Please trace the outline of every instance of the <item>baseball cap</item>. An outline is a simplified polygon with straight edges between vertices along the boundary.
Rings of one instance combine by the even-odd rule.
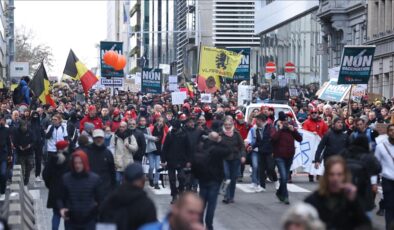
[[[105,135],[103,130],[101,129],[95,129],[93,132],[93,138],[100,137],[104,137],[104,135]]]

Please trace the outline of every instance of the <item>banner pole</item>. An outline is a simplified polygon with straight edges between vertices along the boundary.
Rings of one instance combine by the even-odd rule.
[[[352,112],[351,109],[351,98],[353,85],[352,83],[349,91],[348,106],[348,113],[350,116]]]

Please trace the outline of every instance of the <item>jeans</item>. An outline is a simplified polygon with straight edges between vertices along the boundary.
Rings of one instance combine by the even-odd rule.
[[[260,156],[258,152],[253,151],[252,153],[251,151],[251,162],[252,172],[251,176],[252,180],[252,183],[257,184],[259,184],[259,177],[258,173],[259,169],[259,160]]]
[[[393,226],[394,228],[394,181],[392,180],[387,179],[383,177],[382,180],[382,187],[384,200],[385,204],[384,203],[385,211],[386,230],[392,229]]]
[[[259,174],[260,180],[260,185],[264,188],[266,187],[265,180],[266,182],[267,176],[273,181],[277,181],[278,179],[277,175],[275,171],[275,163],[273,158],[271,154],[263,154],[259,157],[260,161],[259,163],[260,167],[260,171],[259,169],[260,176]]]
[[[7,178],[7,160],[4,160],[0,161],[0,194],[5,194]]]
[[[293,159],[291,158],[289,159],[278,157],[274,159],[276,160],[275,161],[279,172],[280,178],[279,183],[280,181],[280,186],[277,192],[277,194],[281,196],[283,198],[288,198],[287,182],[290,169]]]
[[[27,155],[19,155],[18,158],[18,163],[21,165],[23,177],[24,179],[24,185],[28,185],[30,176],[30,173],[33,167],[33,155],[31,154]]]
[[[160,167],[160,155],[156,155],[155,153],[148,153],[149,167],[149,179],[153,181],[155,185],[158,184],[160,174],[158,171],[158,170]],[[153,176],[153,171],[155,171],[154,174]]]
[[[123,180],[123,175],[124,173],[120,171],[116,171],[116,184],[118,185],[122,184]]]
[[[34,148],[35,160],[35,177],[36,177],[40,176],[41,172],[43,150],[43,146],[42,145],[38,145]]]
[[[236,186],[236,181],[238,174],[240,170],[240,163],[241,165],[240,159],[235,159],[233,160],[224,160],[224,170],[225,178],[226,180],[230,180],[230,183],[227,189],[226,196],[225,194],[225,199],[232,200],[234,199],[235,190]]]
[[[60,225],[61,217],[59,210],[55,209],[53,209],[52,224],[52,230],[58,230]]]
[[[175,197],[179,194],[177,193],[182,193],[185,189],[185,174],[183,168],[179,167],[173,168],[174,167],[170,167],[169,169],[168,167],[168,175],[170,184],[171,196],[173,197]],[[176,181],[178,178],[178,187],[176,187]],[[177,176],[176,174],[177,171]]]
[[[213,230],[213,223],[214,215],[217,203],[217,200],[219,193],[221,183],[216,181],[211,181],[209,182],[200,182],[199,187],[200,185],[200,191],[199,193],[204,203],[204,210],[206,210],[205,217],[205,225],[207,230]],[[201,222],[203,222],[203,215],[201,218]]]

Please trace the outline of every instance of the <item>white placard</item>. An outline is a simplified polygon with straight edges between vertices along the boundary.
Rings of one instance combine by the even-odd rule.
[[[178,77],[176,75],[173,75],[169,76],[169,90],[172,91],[177,91],[178,89]]]
[[[211,103],[212,101],[212,97],[211,97],[212,95],[208,93],[202,93],[201,96],[201,102],[204,103]]]
[[[170,65],[168,64],[159,64],[159,68],[162,69],[162,73],[165,74],[170,74]]]
[[[171,93],[172,103],[174,105],[182,105],[184,104],[184,100],[187,99],[187,93],[185,92],[173,92]]]
[[[253,87],[254,86],[244,85],[238,85],[238,104],[239,106],[244,104],[246,102],[252,101]]]

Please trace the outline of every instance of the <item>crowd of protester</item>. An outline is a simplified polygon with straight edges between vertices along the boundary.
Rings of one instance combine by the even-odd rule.
[[[275,182],[276,196],[281,203],[290,204],[287,182],[291,183],[291,167],[295,151],[295,142],[301,142],[303,137],[298,131],[297,121],[302,122],[302,128],[321,137],[314,159],[314,167],[318,170],[324,163],[325,171],[319,178],[319,189],[305,199],[305,203],[291,208],[283,218],[283,229],[291,229],[299,225],[306,229],[352,229],[359,227],[371,229],[378,184],[382,184],[383,190],[378,215],[385,215],[387,230],[394,225],[394,109],[392,100],[377,100],[370,104],[366,101],[347,103],[327,103],[316,99],[316,86],[298,87],[298,95],[290,97],[287,91],[279,98],[292,107],[294,114],[281,112],[275,115],[274,108],[267,104],[250,114],[244,114],[242,106],[237,106],[237,83],[225,83],[223,89],[213,95],[211,104],[202,103],[198,92],[190,92],[182,105],[171,105],[171,94],[167,92],[158,95],[118,91],[115,96],[109,89],[93,89],[86,95],[76,82],[68,81],[55,84],[52,88],[52,96],[56,102],[56,107],[42,104],[26,90],[28,79],[24,78],[20,84],[23,99],[22,103],[14,103],[12,93],[4,89],[1,93],[0,120],[0,200],[5,198],[6,183],[12,173],[13,165],[19,163],[22,167],[24,185],[28,186],[31,178],[30,172],[34,169],[35,182],[44,181],[49,191],[47,207],[53,210],[52,229],[58,229],[63,217],[66,229],[95,229],[96,223],[113,223],[120,229],[205,229],[213,229],[213,220],[219,193],[224,193],[223,204],[236,203],[236,183],[242,179],[245,163],[252,167],[251,187],[256,193],[265,191],[267,182]],[[173,206],[165,220],[158,223],[154,204],[144,191],[145,186],[150,186],[154,189],[161,189],[160,183],[163,170],[168,174]],[[258,103],[272,99],[273,88],[256,84],[253,93],[253,102]],[[375,128],[380,124],[386,124],[387,135],[381,143],[377,143],[378,132]],[[149,170],[144,172],[142,165],[148,163]],[[314,175],[309,175],[309,181],[314,182]],[[145,185],[145,175],[149,182]]]

